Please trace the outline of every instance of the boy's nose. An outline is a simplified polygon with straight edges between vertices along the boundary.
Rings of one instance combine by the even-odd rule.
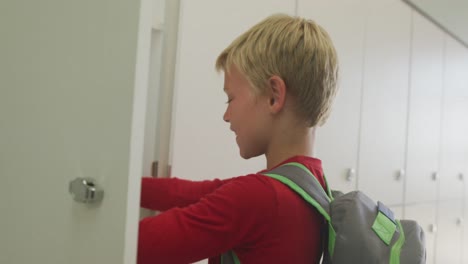
[[[224,121],[229,123],[230,122],[227,114],[229,112],[226,111],[223,116],[223,119]]]

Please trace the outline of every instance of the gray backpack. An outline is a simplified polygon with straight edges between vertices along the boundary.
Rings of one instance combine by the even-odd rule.
[[[322,263],[331,264],[355,263],[366,264],[422,264],[426,263],[425,239],[423,230],[415,221],[395,219],[392,211],[380,202],[376,203],[360,191],[355,191],[344,194],[336,191],[331,191],[329,187],[325,191],[314,175],[303,165],[299,163],[291,162],[262,174],[280,181],[292,189],[317,210],[326,220],[328,224],[327,235]],[[221,264],[239,264],[240,262],[232,250],[222,255]]]

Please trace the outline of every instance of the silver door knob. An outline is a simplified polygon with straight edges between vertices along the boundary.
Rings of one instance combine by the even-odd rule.
[[[103,200],[104,193],[103,189],[96,184],[94,179],[90,178],[77,178],[69,182],[69,191],[73,198],[76,202],[90,204],[94,203],[98,203]]]

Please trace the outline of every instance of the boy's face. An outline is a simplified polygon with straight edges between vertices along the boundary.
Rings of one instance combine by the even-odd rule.
[[[225,113],[223,119],[230,124],[230,128],[235,134],[241,157],[247,159],[261,155],[265,153],[267,149],[269,140],[269,129],[271,124],[271,120],[268,109],[268,100],[267,96],[255,96],[253,89],[246,77],[234,66],[231,66],[230,71],[225,73],[224,89],[228,99],[228,105]]]

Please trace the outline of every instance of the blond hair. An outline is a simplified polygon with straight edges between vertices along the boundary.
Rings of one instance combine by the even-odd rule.
[[[216,70],[228,71],[233,64],[246,76],[253,88],[256,95],[262,94],[266,92],[268,80],[275,75],[283,79],[287,88],[287,92],[296,99],[296,111],[306,121],[308,126],[322,125],[328,117],[337,88],[338,65],[336,51],[329,36],[325,30],[313,21],[282,14],[276,14],[269,17],[255,25],[232,42],[218,57],[216,63]]]

